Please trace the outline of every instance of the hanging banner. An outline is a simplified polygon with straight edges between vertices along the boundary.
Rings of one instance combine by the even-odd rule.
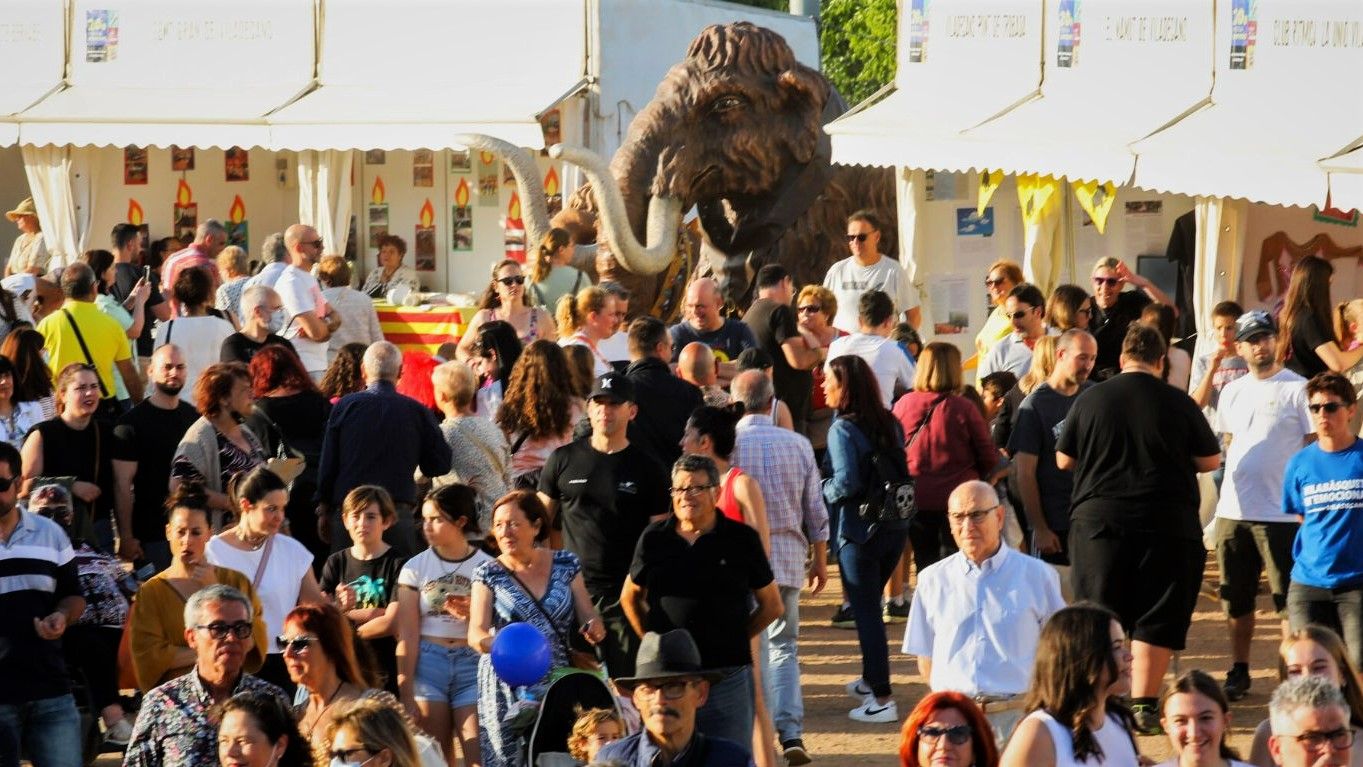
[[[982,216],[994,193],[1001,184],[1004,174],[1000,171],[984,171],[979,174],[979,186],[977,196],[976,214]]]
[[[1042,210],[1056,192],[1059,186],[1059,182],[1051,176],[1037,176],[1033,174],[1025,174],[1017,177],[1018,197],[1024,222],[1029,225],[1036,225],[1039,221]]]
[[[1081,183],[1072,183],[1074,193],[1082,209],[1088,214],[1099,234],[1104,234],[1106,220],[1115,200],[1117,190],[1111,181],[1099,184],[1093,180]]]

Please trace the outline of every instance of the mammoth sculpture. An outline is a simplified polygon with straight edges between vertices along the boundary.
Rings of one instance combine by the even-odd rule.
[[[716,274],[728,303],[742,307],[749,303],[751,274],[765,263],[779,262],[790,271],[798,285],[821,282],[829,266],[848,255],[844,234],[845,218],[856,209],[873,208],[885,223],[881,239],[888,256],[897,254],[893,171],[830,164],[830,141],[822,126],[845,110],[844,102],[821,73],[798,62],[786,41],[775,32],[746,22],[709,26],[691,42],[685,59],[671,68],[650,101],[632,120],[625,140],[609,165],[589,150],[565,145],[552,146],[550,153],[582,168],[590,183],[567,200],[570,208],[588,209],[600,216],[597,245],[579,247],[575,261],[602,278],[621,282],[636,295],[630,310],[671,320],[679,313],[682,288],[693,274]],[[528,234],[535,239],[549,227],[533,161],[527,152],[484,136],[465,136],[468,145],[503,153],[516,176],[522,200],[533,201],[526,218]],[[695,210],[696,218],[690,227],[682,226],[683,214]]]

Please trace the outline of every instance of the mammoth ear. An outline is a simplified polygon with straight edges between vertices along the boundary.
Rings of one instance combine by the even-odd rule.
[[[776,79],[780,94],[782,107],[787,110],[798,111],[810,110],[816,113],[821,113],[828,97],[829,87],[827,82],[821,75],[805,66],[799,65],[781,72]]]

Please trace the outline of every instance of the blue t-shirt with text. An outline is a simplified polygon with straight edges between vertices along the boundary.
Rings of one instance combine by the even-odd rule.
[[[1326,589],[1363,585],[1363,440],[1355,440],[1347,449],[1328,453],[1317,444],[1307,446],[1293,456],[1287,464],[1284,482],[1283,509],[1286,514],[1302,515],[1303,522],[1296,536],[1291,581]]]

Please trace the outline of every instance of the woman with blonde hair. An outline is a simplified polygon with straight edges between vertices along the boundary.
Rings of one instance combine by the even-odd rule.
[[[834,292],[820,285],[807,285],[800,290],[795,303],[799,328],[817,339],[826,353],[834,339],[846,334],[832,326],[832,318],[836,315],[838,303]],[[815,450],[817,456],[821,456],[826,446],[827,434],[834,417],[834,408],[827,403],[823,389],[824,365],[816,365],[811,371],[813,378],[813,389],[809,416],[806,422],[806,434]]]
[[[481,299],[479,311],[470,319],[456,350],[459,361],[470,362],[475,355],[475,344],[479,336],[478,327],[485,322],[500,319],[511,324],[524,346],[538,339],[555,340],[558,336],[553,317],[545,308],[531,306],[525,285],[527,278],[520,263],[510,259],[504,259],[493,266],[490,281]]]
[[[575,295],[565,295],[558,300],[557,317],[562,334],[559,346],[582,345],[591,350],[594,358],[594,375],[599,376],[611,371],[613,367],[603,353],[598,350],[598,344],[612,336],[614,332],[616,297],[608,291],[596,285],[583,289]]]
[[[373,699],[361,699],[338,707],[327,727],[325,741],[330,745],[322,763],[350,765],[364,764],[368,767],[421,767],[422,763],[411,727],[405,718],[389,704]]]
[[[1027,373],[1018,380],[1017,387],[1021,395],[1018,399],[1018,403],[1037,386],[1048,378],[1055,366],[1055,353],[1058,336],[1044,336],[1037,340],[1033,350],[1031,365]]]
[[[511,477],[513,486],[536,489],[540,472],[551,452],[571,440],[573,426],[585,411],[585,404],[574,395],[567,360],[562,348],[550,341],[536,341],[527,346],[513,368],[502,404],[494,420],[507,436],[511,446]]]
[[[1005,300],[1013,288],[1025,281],[1022,269],[1015,261],[1000,259],[989,266],[985,280],[985,285],[993,309],[975,340],[976,357],[982,361],[998,342],[1004,339],[1014,331],[1011,320],[1005,309]]]
[[[1320,676],[1329,679],[1339,687],[1350,709],[1350,727],[1356,734],[1363,730],[1363,690],[1360,686],[1359,674],[1349,657],[1348,649],[1339,635],[1327,627],[1311,624],[1287,635],[1280,644],[1278,653],[1279,665],[1279,682],[1303,675]],[[1274,763],[1268,748],[1268,741],[1271,731],[1269,719],[1265,719],[1255,728],[1248,761],[1257,767],[1273,767]],[[1352,753],[1349,767],[1363,767],[1363,749],[1355,749]]]
[[[550,229],[544,236],[535,251],[531,261],[530,284],[531,299],[535,306],[555,308],[563,295],[574,295],[585,285],[591,285],[591,279],[586,273],[570,265],[574,244],[571,234],[565,229],[556,227]]]
[[[999,455],[979,407],[962,395],[963,381],[961,353],[954,344],[933,341],[924,348],[916,370],[914,388],[895,403],[893,413],[905,433],[909,473],[916,478],[916,498],[919,511],[908,532],[918,571],[957,551],[946,519],[947,499],[952,490],[967,480],[988,480],[999,461]]]
[[[241,296],[249,278],[248,257],[247,252],[239,246],[229,245],[222,250],[216,258],[216,264],[223,279],[215,294],[215,308],[227,314],[235,328],[240,329],[242,321],[240,306]]]

